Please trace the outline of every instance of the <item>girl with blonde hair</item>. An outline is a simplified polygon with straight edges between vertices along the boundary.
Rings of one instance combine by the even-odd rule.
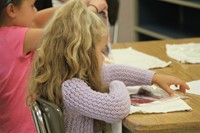
[[[130,106],[130,100],[128,92],[125,85],[151,85],[152,83],[156,83],[165,89],[169,94],[173,94],[169,87],[172,84],[179,84],[184,92],[188,87],[185,83],[178,79],[173,77],[156,74],[152,71],[144,70],[127,66],[110,64],[108,65],[103,64],[104,59],[103,52],[107,42],[108,32],[106,22],[102,16],[94,13],[87,9],[86,5],[79,0],[71,0],[64,4],[63,8],[60,8],[46,28],[45,33],[36,57],[30,82],[28,99],[30,103],[36,99],[41,97],[56,104],[63,109],[66,131],[70,133],[92,133],[97,131],[94,125],[94,120],[105,121],[103,122],[112,123],[121,120],[128,115]]]

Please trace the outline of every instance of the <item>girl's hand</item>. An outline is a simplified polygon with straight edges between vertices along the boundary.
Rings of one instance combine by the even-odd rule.
[[[88,4],[90,4],[96,6],[97,10],[98,8],[98,13],[99,13],[108,9],[108,6],[106,0],[90,0]],[[88,0],[86,0],[86,1],[87,1]]]
[[[89,2],[92,0],[83,0],[84,3],[89,4]]]
[[[174,93],[173,90],[171,90],[170,86],[172,85],[179,86],[180,91],[184,93],[187,91],[185,90],[189,90],[189,86],[184,82],[178,78],[172,76],[159,74],[155,74],[153,78],[152,82],[158,85],[163,89],[171,96],[173,96]]]

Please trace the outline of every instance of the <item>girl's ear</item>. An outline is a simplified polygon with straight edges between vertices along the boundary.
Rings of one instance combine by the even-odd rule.
[[[17,14],[17,8],[14,4],[10,3],[11,4],[8,4],[6,8],[6,13],[7,11],[8,16],[14,18]]]

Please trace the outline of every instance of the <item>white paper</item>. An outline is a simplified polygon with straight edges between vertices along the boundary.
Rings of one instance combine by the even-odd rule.
[[[185,102],[181,99],[182,95],[177,94],[173,96],[168,96],[168,94],[162,90],[163,89],[157,87],[153,85],[151,88],[155,89],[150,91],[156,94],[155,95],[162,97],[163,98],[154,101],[154,102],[139,104],[139,106],[132,106],[131,104],[130,112],[129,112],[130,114],[135,113],[165,113],[170,112],[181,111],[192,110],[192,108]],[[135,86],[133,87],[128,87],[129,93],[132,94],[136,94],[138,91],[140,86]]]
[[[171,44],[167,44],[166,47],[166,52],[169,57],[178,61],[182,63],[200,63],[200,43],[188,43],[186,44],[177,45]]]
[[[163,101],[155,102],[147,104],[141,104],[143,105],[136,107],[138,106],[131,106],[129,114],[136,113],[166,113],[170,112],[181,111],[192,110],[192,108],[181,99],[179,98],[173,98]]]
[[[168,65],[172,63],[170,61],[168,62],[163,61],[156,57],[152,56],[146,54],[135,50],[130,47],[129,48],[121,49],[112,49],[111,54],[113,61],[112,61],[113,63],[127,65],[136,67],[145,69],[156,68],[160,68],[168,66]]]

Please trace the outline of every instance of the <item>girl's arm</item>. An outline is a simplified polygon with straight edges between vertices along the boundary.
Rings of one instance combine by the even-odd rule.
[[[110,64],[104,64],[102,72],[102,78],[104,83],[107,84],[110,82],[114,80],[118,80],[124,82],[125,85],[127,86],[144,85],[151,85],[152,83],[152,79],[155,73],[154,71],[145,70],[129,66],[122,65]]]
[[[84,0],[88,2],[85,2],[89,5],[93,5],[96,7],[90,6],[88,6],[89,9],[95,12],[98,10],[98,14],[99,13],[103,11],[107,11],[108,7],[108,6],[105,0],[88,0],[90,1]]]
[[[170,95],[172,95],[174,94],[173,90],[170,89],[170,86],[173,85],[179,86],[180,90],[185,93],[189,88],[189,86],[184,82],[178,78],[172,76],[159,74],[155,74],[155,72],[132,67],[130,66],[119,65],[109,64],[103,66],[103,79],[104,83],[108,83],[114,80],[118,80],[124,82],[126,86],[141,85],[149,85],[156,84],[160,86],[163,89]]]
[[[110,91],[109,93],[103,93],[97,92],[91,89],[86,83],[79,79],[71,79],[73,80],[68,80],[63,83],[62,88],[62,92],[64,101],[64,105],[66,109],[69,109],[69,111],[73,111],[85,116],[95,119],[101,120],[106,122],[111,123],[121,120],[128,115],[130,107],[130,99],[129,94],[125,86],[122,82],[118,81],[115,81],[111,82],[109,87]]]
[[[32,24],[31,28],[43,28],[51,18],[52,17],[54,13],[59,7],[54,7],[50,8],[44,9],[38,12],[37,13],[35,18]]]
[[[38,48],[39,48],[40,44],[40,41],[42,37],[43,33],[43,29],[39,28],[29,28],[26,33],[24,42],[23,53],[25,55],[27,55],[29,52],[34,51]]]
[[[90,4],[96,6],[99,12],[103,11],[108,9],[108,6],[106,0],[82,0],[85,4],[89,5]],[[93,11],[96,12],[96,8],[91,6],[88,7],[88,8]],[[62,2],[64,2],[62,3],[69,1],[67,0],[60,0]]]
[[[25,55],[32,51],[35,51],[38,47],[39,49],[41,39],[43,34],[43,29],[45,25],[46,25],[53,15],[54,13],[59,7],[53,7],[55,8],[50,8],[42,10],[37,13],[35,18],[33,22],[31,27],[27,30],[24,42],[23,54]]]

